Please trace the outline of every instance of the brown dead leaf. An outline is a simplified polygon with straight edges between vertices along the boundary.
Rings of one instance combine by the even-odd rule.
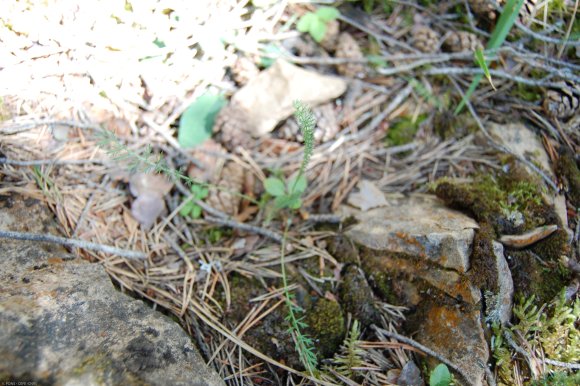
[[[361,180],[358,185],[359,191],[355,193],[351,193],[348,198],[347,202],[351,205],[359,208],[363,211],[367,211],[372,208],[389,205],[383,193],[373,182],[366,180]]]

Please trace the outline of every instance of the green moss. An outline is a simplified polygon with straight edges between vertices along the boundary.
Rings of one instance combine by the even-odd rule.
[[[419,128],[420,124],[427,118],[427,114],[422,114],[415,118],[407,116],[401,118],[394,123],[389,129],[386,137],[385,144],[388,146],[397,146],[405,144],[411,142]]]
[[[339,291],[339,295],[340,301],[346,312],[350,312],[354,318],[360,321],[363,326],[368,326],[372,324],[378,324],[380,321],[380,315],[378,310],[375,305],[373,292],[367,281],[363,272],[356,265],[349,265],[343,270],[342,281]]]
[[[531,382],[531,386],[575,386],[580,385],[580,373],[575,373],[569,374],[563,371],[559,371],[551,374],[546,374],[542,379]]]
[[[441,139],[446,140],[453,138],[461,138],[478,130],[477,124],[469,114],[464,113],[460,115],[455,115],[452,110],[447,110],[436,113],[433,119],[433,125],[434,131]]]
[[[531,103],[537,102],[542,99],[542,94],[540,90],[536,87],[531,86],[518,83],[511,93],[518,98]]]
[[[555,297],[562,288],[568,284],[571,277],[569,272],[560,268],[558,263],[552,262],[548,265],[543,265],[532,251],[525,250],[521,251],[511,251],[506,254],[516,291],[526,297],[535,296],[536,304],[540,305],[549,301]]]
[[[569,199],[574,207],[576,208],[580,207],[580,171],[572,153],[568,151],[562,151],[557,162],[556,172],[559,178],[564,184]]]
[[[496,293],[498,290],[497,276],[498,276],[493,248],[494,232],[491,226],[483,222],[479,229],[476,231],[472,246],[473,248],[471,258],[471,268],[469,272],[469,276],[472,283],[481,288]]]
[[[374,290],[382,300],[389,304],[396,305],[400,305],[401,303],[393,289],[393,281],[392,277],[389,273],[378,271],[374,271],[373,275],[368,277]]]
[[[539,256],[542,260],[557,262],[562,255],[567,255],[571,252],[569,242],[568,244],[569,237],[566,231],[562,229],[557,229],[553,234],[537,243],[532,246],[531,250]]]
[[[310,335],[318,342],[317,347],[320,359],[331,357],[338,350],[346,332],[344,317],[340,306],[336,301],[320,298],[311,308],[307,310],[306,317],[306,321],[309,327]]]
[[[329,239],[329,243],[328,250],[331,255],[337,259],[340,263],[347,264],[360,264],[358,250],[351,240],[346,237],[342,235],[338,235],[334,237]]]
[[[509,173],[498,172],[494,175],[484,174],[475,176],[473,182],[467,183],[458,183],[445,179],[438,183],[434,193],[449,206],[466,212],[472,216],[480,223],[488,223],[493,227],[497,234],[511,234],[523,232],[541,225],[557,223],[557,217],[552,207],[548,206],[543,199],[540,185],[524,169],[512,163],[508,159]]]

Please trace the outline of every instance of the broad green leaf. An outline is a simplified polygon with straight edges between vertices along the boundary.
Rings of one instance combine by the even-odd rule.
[[[316,15],[311,12],[307,12],[309,13],[304,14],[297,23],[297,28],[299,32],[309,32],[311,28],[313,21],[318,19]]]
[[[278,178],[272,177],[270,177],[265,180],[264,184],[264,188],[265,188],[267,192],[273,196],[278,197],[284,196],[286,194],[284,182]]]
[[[478,48],[475,52],[474,55],[476,63],[477,63],[484,72],[485,75],[494,90],[496,90],[495,86],[493,84],[490,72],[485,59],[482,49]]]
[[[429,386],[448,386],[451,382],[451,375],[446,365],[444,364],[439,364],[431,373],[429,381]]]
[[[186,148],[190,148],[200,144],[211,137],[213,125],[217,114],[226,103],[224,96],[207,93],[198,98],[185,110],[180,119],[178,133],[178,141],[181,147]]]
[[[296,181],[296,176],[292,178],[289,179],[288,184],[288,192],[295,193],[302,193],[306,190],[307,184],[307,180],[305,176],[301,175]]]
[[[290,201],[288,206],[292,209],[298,209],[300,208],[302,204],[302,200],[298,197],[293,197]]]
[[[489,50],[494,50],[500,47],[504,41],[516,20],[520,10],[525,0],[508,0],[506,5],[505,5],[502,13],[486,47]],[[455,115],[459,114],[479,84],[484,75],[480,74],[475,76],[460,103],[454,112]]]
[[[322,41],[325,35],[327,27],[326,26],[325,22],[320,19],[316,17],[315,17],[311,23],[309,31],[313,39],[318,43]]]
[[[331,7],[319,7],[315,14],[318,18],[323,21],[326,22],[337,19],[340,15],[340,13],[337,8]]]

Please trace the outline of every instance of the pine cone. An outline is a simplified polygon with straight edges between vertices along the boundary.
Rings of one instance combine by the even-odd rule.
[[[242,86],[248,83],[252,79],[256,77],[259,73],[259,69],[252,60],[246,57],[238,57],[231,69],[232,75],[234,80],[238,85]]]
[[[190,151],[191,155],[200,163],[202,167],[191,164],[188,169],[188,176],[196,181],[208,182],[212,180],[216,174],[216,173],[223,165],[225,161],[223,157],[217,156],[209,153],[226,153],[227,151],[218,143],[211,139],[204,142],[201,146],[195,148]]]
[[[477,49],[483,49],[483,46],[475,34],[464,31],[452,31],[448,36],[444,43],[444,45],[449,51],[454,52],[464,52],[466,51],[473,52]]]
[[[490,20],[495,20],[497,16],[495,11],[497,2],[496,0],[469,0],[469,5],[474,14],[485,17]]]
[[[206,199],[206,203],[212,207],[221,211],[231,216],[237,215],[241,199],[239,195],[243,188],[245,175],[243,167],[234,162],[228,162],[222,170],[220,175],[213,184],[220,187],[210,187],[208,196]]]
[[[354,38],[348,33],[345,32],[340,34],[336,50],[335,57],[339,58],[360,59],[364,58],[360,47]],[[364,67],[362,63],[346,63],[337,65],[337,71],[341,74],[348,77],[360,77],[364,75]]]
[[[564,120],[572,117],[578,113],[580,104],[580,97],[572,92],[573,89],[580,93],[580,86],[576,84],[562,82],[559,88],[548,90],[543,102],[543,106],[547,114],[555,118]]]
[[[319,43],[324,49],[330,52],[334,52],[338,43],[339,33],[339,22],[336,20],[332,20],[327,23],[326,31],[323,40]]]
[[[426,26],[422,25],[418,25],[413,28],[412,33],[412,43],[415,48],[422,52],[427,53],[432,53],[437,51],[439,43],[440,38],[438,33],[432,29]]]
[[[218,133],[217,137],[227,149],[233,152],[238,146],[247,147],[252,143],[252,139],[246,128],[247,126],[246,111],[234,103],[230,103],[220,111],[215,121],[213,131],[214,133]]]

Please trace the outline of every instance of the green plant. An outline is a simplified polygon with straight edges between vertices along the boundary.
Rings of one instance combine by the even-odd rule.
[[[430,375],[429,382],[429,386],[448,386],[451,384],[452,378],[451,374],[449,370],[445,364],[440,364],[434,368]]]
[[[184,148],[190,148],[199,145],[211,137],[213,125],[217,114],[226,103],[225,98],[221,95],[215,95],[207,93],[197,98],[182,114],[179,122],[178,137],[179,144]]]
[[[342,375],[348,378],[353,377],[353,368],[359,368],[364,366],[364,359],[363,361],[364,350],[360,347],[360,343],[359,339],[361,334],[360,325],[358,320],[354,320],[347,337],[344,342],[343,346],[341,347],[340,354],[336,355],[333,361],[336,366],[335,370]]]
[[[316,42],[321,42],[325,36],[328,22],[336,19],[341,14],[335,7],[319,7],[316,12],[309,12],[303,15],[298,21],[297,26],[298,31],[305,33],[308,32]]]
[[[495,51],[502,45],[518,16],[520,10],[525,0],[508,0],[501,14],[497,24],[493,31],[489,41],[486,47],[487,50]],[[459,114],[479,84],[484,74],[477,74],[474,78],[467,91],[455,111],[455,114]],[[480,66],[484,64],[487,68],[487,61],[484,59]]]
[[[288,313],[285,319],[290,325],[288,331],[292,336],[295,342],[295,348],[301,362],[309,373],[313,376],[317,368],[317,358],[314,349],[314,344],[313,339],[301,331],[309,327],[304,321],[304,316],[298,316],[305,312],[300,306],[296,304],[294,294],[288,290],[288,281],[285,266],[285,251],[286,247],[287,233],[290,222],[290,219],[286,227],[281,248],[281,272],[283,283],[285,304],[287,308]]]
[[[275,205],[277,209],[289,208],[292,209],[297,209],[301,207],[302,201],[301,197],[307,186],[307,181],[304,173],[312,155],[314,142],[314,130],[316,123],[313,113],[306,105],[299,101],[294,101],[295,112],[295,116],[304,139],[305,144],[301,166],[297,175],[285,181],[277,177],[270,177],[265,180],[264,185],[266,192],[275,197]]]
[[[521,296],[513,307],[513,311],[516,323],[510,327],[503,327],[496,322],[493,326],[494,336],[492,340],[492,349],[498,371],[499,380],[507,384],[514,384],[514,374],[521,373],[517,376],[521,378],[526,375],[524,366],[519,366],[519,371],[514,365],[515,350],[508,341],[520,339],[525,340],[525,346],[532,352],[540,352],[547,358],[554,360],[575,363],[580,360],[580,332],[575,324],[580,318],[580,300],[567,301],[565,297],[565,288],[553,301],[540,307],[534,304],[535,299],[533,295],[527,298]],[[535,381],[533,385],[555,384],[562,385],[577,384],[571,383],[572,379],[563,374],[556,373],[552,376],[545,375],[541,380]],[[530,370],[529,375],[533,375]]]
[[[180,211],[179,214],[185,217],[190,216],[195,219],[200,217],[202,212],[202,208],[194,202],[198,200],[202,200],[207,197],[208,193],[209,193],[208,189],[200,185],[195,184],[190,187],[192,194],[187,200],[187,202]]]

